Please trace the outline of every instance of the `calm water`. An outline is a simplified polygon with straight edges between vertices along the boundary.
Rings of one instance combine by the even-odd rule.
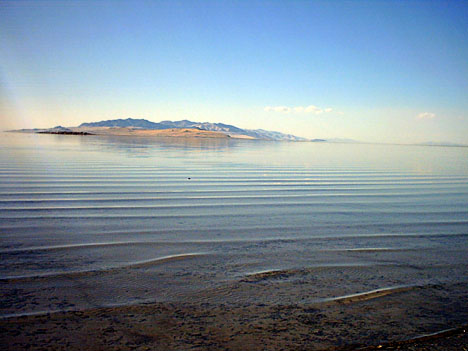
[[[198,301],[240,303],[260,302],[277,303],[312,303],[326,299],[378,289],[440,284],[450,291],[451,287],[468,290],[468,148],[246,141],[242,140],[161,140],[18,134],[2,134],[0,140],[0,260],[1,316],[68,310],[156,301]],[[253,290],[240,285],[247,280],[263,278],[265,274],[275,276],[275,280]]]

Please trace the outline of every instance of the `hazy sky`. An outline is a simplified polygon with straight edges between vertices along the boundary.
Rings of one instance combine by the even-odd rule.
[[[74,126],[82,122],[119,118],[145,118],[153,121],[189,119],[197,121],[224,122],[242,127],[275,130],[313,138],[350,138],[366,141],[402,142],[445,141],[468,143],[468,1],[147,1],[2,1],[0,7],[0,128]]]

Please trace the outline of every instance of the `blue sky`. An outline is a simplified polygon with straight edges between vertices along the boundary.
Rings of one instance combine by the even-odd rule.
[[[313,138],[350,138],[365,141],[399,142],[450,141],[468,144],[468,2],[454,1],[49,1],[0,1],[0,128],[73,126],[86,121],[132,117],[156,121],[185,119],[229,123],[246,128],[265,128]]]

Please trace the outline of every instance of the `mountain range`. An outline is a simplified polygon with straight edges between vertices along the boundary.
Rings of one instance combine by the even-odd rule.
[[[192,129],[196,129],[223,133],[232,137],[246,137],[255,139],[272,140],[301,141],[308,141],[308,139],[300,137],[294,135],[260,129],[243,129],[235,126],[222,123],[198,122],[193,122],[188,120],[174,121],[170,121],[152,122],[145,119],[138,119],[129,118],[125,119],[118,119],[87,123],[83,123],[78,127],[80,128],[112,127],[117,128],[127,128],[151,130],[178,129],[183,129],[187,128]],[[312,141],[324,141],[326,140],[316,139]]]

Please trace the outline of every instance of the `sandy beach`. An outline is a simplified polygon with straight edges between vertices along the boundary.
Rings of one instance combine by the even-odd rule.
[[[264,303],[254,304],[228,304],[175,302],[171,303],[154,303],[32,315],[28,316],[4,318],[0,321],[1,349],[8,350],[187,350],[191,349],[208,350],[372,350],[376,349],[393,350],[466,350],[468,339],[465,323],[468,306],[463,286],[451,287],[451,296],[447,296],[447,291],[439,285],[422,288],[394,289],[390,291],[378,291],[305,305],[301,304],[285,305]],[[251,280],[248,284],[259,284],[260,280]],[[208,291],[207,302],[215,291]]]

